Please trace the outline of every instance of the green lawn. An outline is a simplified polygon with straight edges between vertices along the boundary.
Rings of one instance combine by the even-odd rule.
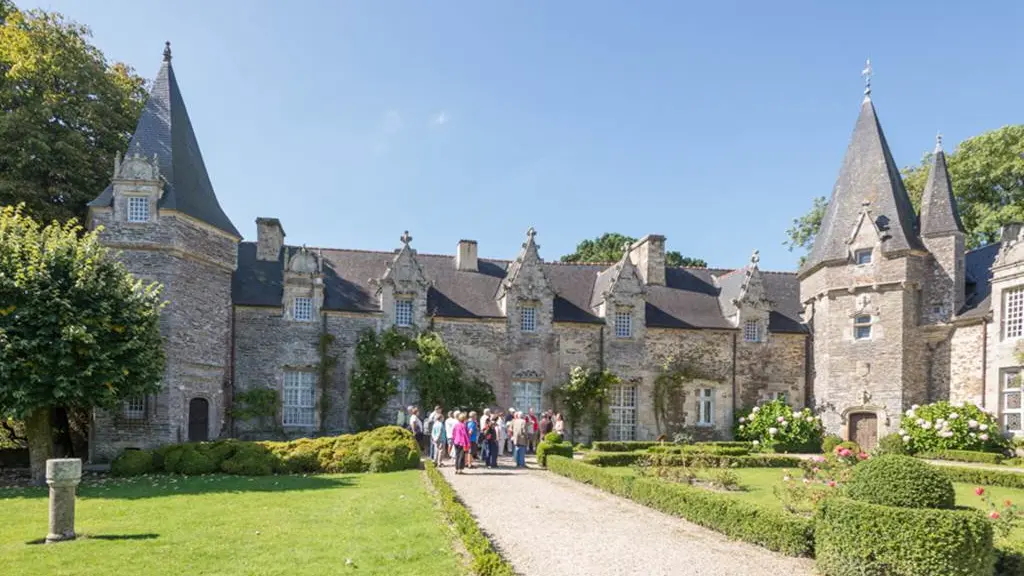
[[[79,488],[76,528],[81,537],[74,542],[46,545],[31,543],[47,534],[47,502],[45,489],[0,489],[0,574],[33,574],[85,576],[118,574],[165,575],[230,575],[413,574],[450,576],[465,573],[452,547],[453,537],[427,489],[420,470],[381,474],[245,477],[217,475],[198,477],[162,476],[98,480]]]

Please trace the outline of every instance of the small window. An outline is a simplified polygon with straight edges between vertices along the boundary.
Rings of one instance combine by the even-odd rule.
[[[315,401],[314,372],[286,371],[284,379],[284,390],[282,406],[283,420],[283,426],[315,426]]]
[[[780,392],[775,392],[771,393],[771,400],[780,400],[788,404],[788,393],[784,391]]]
[[[525,305],[520,308],[520,323],[521,331],[526,332],[536,332],[536,307],[531,305]]]
[[[1002,395],[1001,409],[1004,431],[1012,433],[1019,433],[1023,431],[1022,418],[1024,411],[1022,400],[1022,386],[1019,369],[1004,369],[1002,373]]]
[[[146,406],[145,397],[134,397],[123,401],[123,415],[126,420],[143,420],[145,417],[145,410]]]
[[[135,197],[128,197],[127,214],[128,222],[149,222],[149,197]]]
[[[872,325],[871,327],[872,320],[870,315],[857,315],[854,320],[854,336],[856,340],[861,340],[870,339],[871,337]]]
[[[628,338],[632,337],[632,315],[631,311],[618,311],[615,313],[614,324],[616,337],[621,338]]]
[[[936,315],[941,315],[943,312],[943,306],[941,305],[933,305],[932,308],[932,313]]]
[[[1004,329],[1005,338],[1019,338],[1024,337],[1024,287],[1018,287],[1004,291],[1005,296],[1003,313]]]
[[[861,265],[870,264],[872,261],[872,250],[868,249],[858,250],[855,253],[855,261],[857,265]]]
[[[744,325],[744,340],[747,342],[761,342],[761,325],[759,321],[751,319],[746,321]]]
[[[395,302],[395,325],[401,327],[407,327],[412,326],[413,320],[413,303],[411,299],[397,299]]]
[[[293,302],[293,319],[300,321],[308,321],[312,319],[312,299],[308,297],[296,297]]]
[[[713,426],[714,422],[714,390],[711,388],[698,389],[697,402],[697,426]]]

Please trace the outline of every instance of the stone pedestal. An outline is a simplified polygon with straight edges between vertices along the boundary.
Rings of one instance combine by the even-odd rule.
[[[82,461],[78,459],[49,459],[46,463],[46,480],[49,487],[49,530],[45,541],[49,543],[75,539],[74,523],[75,511],[76,487],[80,483],[82,472]]]

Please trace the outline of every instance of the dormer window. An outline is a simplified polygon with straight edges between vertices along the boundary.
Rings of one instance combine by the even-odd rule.
[[[413,303],[411,299],[406,298],[395,299],[395,312],[394,310],[395,325],[401,327],[410,327],[413,323]]]
[[[854,259],[857,265],[864,265],[872,263],[872,250],[870,249],[856,250],[854,254]]]
[[[632,312],[627,310],[628,311],[618,311],[615,313],[614,322],[615,334],[617,338],[632,338]]]
[[[149,221],[149,198],[138,196],[131,196],[127,198],[127,218],[128,222],[140,223]]]
[[[1024,337],[1024,285],[1010,289],[1004,290],[1005,297],[1004,301],[1003,314],[1004,336],[1008,339],[1019,338]]]
[[[857,315],[854,319],[854,336],[855,340],[867,340],[871,339],[872,333],[872,319],[870,315]]]
[[[761,329],[761,324],[758,320],[752,319],[747,319],[744,325],[744,341],[749,342],[760,342],[762,338]]]
[[[536,306],[530,304],[521,306],[520,311],[520,329],[524,332],[535,332],[537,327],[536,318]]]
[[[308,321],[312,320],[312,298],[306,297],[296,297],[293,302],[293,319],[299,321]]]

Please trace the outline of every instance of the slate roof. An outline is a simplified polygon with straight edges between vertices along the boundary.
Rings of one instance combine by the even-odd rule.
[[[801,273],[806,273],[824,263],[849,260],[847,241],[867,201],[874,222],[886,237],[882,245],[883,252],[894,252],[909,249],[924,249],[917,232],[916,215],[888,146],[871,100],[865,97],[840,172],[818,234]]]
[[[165,209],[177,210],[237,237],[242,237],[220,206],[209,177],[171,63],[169,45],[164,54],[164,59],[128,147],[128,153],[139,153],[148,158],[156,154],[162,176],[165,180],[164,192],[158,206]],[[108,186],[89,206],[110,206],[113,198],[112,186]]]
[[[920,232],[923,237],[942,235],[958,232],[964,232],[947,167],[945,154],[941,149],[937,149],[934,155],[926,186],[922,197],[920,220]]]
[[[999,251],[1001,243],[993,243],[966,253],[965,260],[966,297],[964,306],[958,315],[965,318],[982,317],[988,313],[991,307],[991,270]]]
[[[512,261],[479,258],[477,273],[455,270],[454,256],[417,254],[416,258],[431,284],[427,297],[427,312],[443,317],[472,318],[501,318],[502,314],[495,299],[497,288]],[[646,320],[648,327],[734,329],[723,316],[718,302],[719,290],[715,285],[711,275],[725,275],[729,270],[668,267],[666,271],[666,286],[647,286]],[[379,312],[379,305],[370,280],[381,276],[396,253],[352,250],[310,249],[322,255],[325,281],[324,309],[328,310],[358,312]],[[603,323],[592,311],[591,304],[596,278],[610,264],[543,263],[544,271],[556,296],[554,303],[554,320],[562,322]],[[243,241],[239,246],[239,261],[233,280],[233,300],[236,305],[281,307],[284,260],[299,248],[287,246],[276,263],[256,260],[256,243]],[[799,284],[795,274],[762,271],[768,296],[776,303],[768,325],[771,331],[804,333],[806,329],[800,322]]]

